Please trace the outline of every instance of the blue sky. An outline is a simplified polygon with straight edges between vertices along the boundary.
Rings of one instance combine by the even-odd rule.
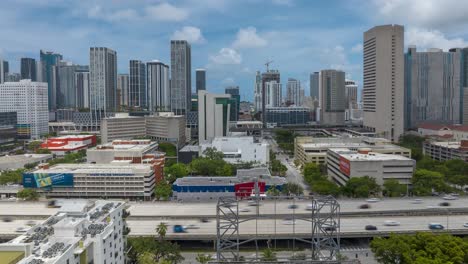
[[[250,100],[253,95],[253,85],[256,70],[265,70],[264,61],[273,60],[271,68],[280,70],[283,84],[290,77],[300,79],[308,95],[310,73],[322,69],[335,68],[344,70],[348,77],[362,83],[362,33],[374,25],[394,23],[405,25],[405,45],[415,44],[420,49],[435,47],[444,49],[468,46],[468,1],[450,0],[339,0],[183,0],[79,0],[3,0],[0,15],[0,57],[9,61],[13,71],[19,72],[19,59],[26,56],[38,58],[40,49],[62,53],[65,60],[80,64],[89,64],[89,46],[106,46],[118,51],[118,73],[128,73],[128,62],[131,58],[146,61],[157,59],[169,64],[169,41],[174,38],[190,40],[192,47],[192,69],[207,68],[207,85],[210,92],[222,92],[227,85],[240,85],[242,99]]]

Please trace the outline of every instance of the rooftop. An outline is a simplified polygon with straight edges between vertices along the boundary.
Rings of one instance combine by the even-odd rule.
[[[429,143],[440,147],[443,147],[453,149],[460,149],[462,145],[461,142],[462,141],[433,141]]]
[[[36,159],[45,159],[52,158],[52,154],[24,154],[20,155],[8,155],[0,157],[0,163],[12,163],[23,162],[28,161],[35,162]],[[30,160],[33,159],[35,160]]]
[[[424,124],[420,124],[418,128],[426,129],[431,130],[448,130],[461,131],[468,132],[468,125],[450,125],[440,124],[426,123],[422,123]]]
[[[142,151],[148,149],[153,149],[158,147],[158,143],[157,142],[153,142],[150,140],[115,140],[113,141],[105,144],[99,145],[94,148],[89,149],[92,151],[98,150],[96,151]]]
[[[105,174],[114,173],[122,173],[133,174],[135,170],[150,171],[151,169],[151,164],[129,164],[125,163],[94,164],[58,164],[51,167],[47,169],[38,169],[32,173],[87,173],[85,174],[94,173],[107,173]]]
[[[359,151],[354,151],[347,148],[331,148],[328,150],[336,153],[342,157],[350,161],[387,161],[392,160],[407,161],[411,161],[412,159],[399,155],[387,154],[383,154],[374,152],[362,153],[357,152]]]

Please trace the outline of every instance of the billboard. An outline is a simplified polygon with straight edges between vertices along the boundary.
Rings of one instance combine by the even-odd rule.
[[[344,157],[340,157],[339,162],[340,171],[345,174],[345,175],[349,177],[350,175],[350,164],[349,160],[345,159]]]
[[[29,188],[34,188],[55,187],[53,186],[62,187],[73,187],[73,173],[23,173],[23,186]]]

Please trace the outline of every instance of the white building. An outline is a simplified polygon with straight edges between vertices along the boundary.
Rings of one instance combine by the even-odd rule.
[[[353,151],[347,148],[333,148],[328,150],[327,159],[327,171],[330,178],[336,183],[342,186],[344,186],[349,179],[353,177],[359,177],[368,176],[376,179],[377,184],[382,185],[387,180],[392,179],[396,179],[402,184],[410,185],[416,162],[409,158],[399,155],[387,154],[383,154],[375,152],[370,152],[370,149],[360,149],[357,151]]]
[[[267,164],[269,161],[269,157],[270,145],[265,142],[256,142],[253,137],[215,137],[211,142],[209,141],[204,142],[199,145],[200,146],[199,155],[203,157],[203,152],[208,148],[216,148],[216,150],[223,152],[225,161],[230,163],[251,162],[257,162],[260,164]]]
[[[29,264],[33,263],[54,264],[79,264],[86,263],[121,264],[125,263],[125,236],[126,228],[125,219],[123,218],[125,203],[119,201],[99,200],[94,202],[82,200],[65,201],[57,213],[38,225],[32,227],[24,234],[8,242],[0,244],[0,260],[6,263]]]
[[[423,154],[428,156],[435,160],[440,161],[444,161],[454,159],[459,159],[468,162],[468,140],[454,141],[433,141],[429,140],[424,142],[423,147]]]
[[[346,104],[345,107],[350,110],[353,109],[357,109],[357,105],[358,101],[357,102],[358,87],[355,81],[351,80],[345,80],[345,95],[346,101],[345,99]]]
[[[446,138],[450,138],[456,140],[468,140],[468,125],[451,125],[435,124],[431,124],[427,123],[425,124],[420,124],[418,128],[418,134],[425,137],[428,136],[436,136]]]
[[[144,160],[145,155],[150,154],[154,154],[158,148],[158,144],[149,140],[117,140],[88,149],[86,154],[88,163],[109,163],[115,160],[131,160],[140,161]]]
[[[292,78],[289,78],[287,84],[287,96],[286,100],[291,104],[295,105],[296,106],[302,106],[303,102],[303,92],[301,92],[301,86],[300,81]]]
[[[114,50],[104,47],[90,47],[90,64],[89,68],[90,74],[90,108],[96,112],[103,111],[105,113],[115,111],[117,104],[117,54]]]
[[[199,141],[201,142],[212,139],[216,137],[220,137],[227,136],[229,129],[230,106],[230,102],[231,95],[227,94],[217,94],[209,93],[201,89],[198,93],[198,117]]]
[[[266,87],[265,89],[266,93],[266,107],[280,107],[282,102],[282,84],[277,82],[278,81],[272,80],[274,81],[267,82],[265,83]]]
[[[148,93],[148,109],[152,112],[157,112],[161,111],[165,112],[170,110],[171,97],[169,81],[169,66],[161,62],[155,60],[146,63],[147,77],[147,85],[146,85]]]
[[[42,191],[45,187],[49,197],[83,198],[102,198],[143,199],[147,200],[152,197],[156,181],[154,167],[150,164],[133,164],[131,160],[119,160],[106,164],[58,164],[50,167],[46,164],[40,165],[38,170],[28,173],[23,173],[23,184],[25,188],[36,188]]]
[[[38,139],[42,136],[48,134],[48,122],[49,118],[48,109],[48,88],[47,83],[37,82],[31,82],[31,80],[22,80],[18,82],[6,82],[0,85],[0,112],[17,112],[18,137],[22,139]]]

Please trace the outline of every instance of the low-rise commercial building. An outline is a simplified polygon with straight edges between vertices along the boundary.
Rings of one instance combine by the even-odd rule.
[[[34,188],[44,192],[50,197],[83,198],[111,198],[134,199],[149,200],[153,194],[156,181],[155,172],[152,164],[132,164],[128,161],[114,161],[108,164],[58,164],[51,167],[47,164],[40,165],[38,170],[31,172],[23,173],[23,186],[26,188]]]
[[[12,170],[24,168],[25,164],[37,164],[46,162],[53,158],[53,154],[23,154],[19,155],[8,155],[0,157],[0,171],[7,170]]]
[[[79,150],[83,150],[89,147],[96,145],[96,135],[66,135],[68,136],[63,136],[51,138],[46,139],[41,145],[41,148],[49,150],[53,154],[60,156],[70,153],[78,152]]]
[[[468,125],[453,125],[435,124],[425,123],[418,126],[418,134],[425,137],[430,136],[435,136],[445,138],[450,138],[458,141],[463,139],[468,140]]]
[[[284,177],[272,176],[267,168],[253,168],[255,169],[237,170],[237,175],[232,177],[193,176],[180,178],[175,181],[172,186],[174,199],[193,202],[199,201],[216,200],[221,197],[229,197],[246,198],[255,193],[255,182],[258,181],[258,188],[261,195],[265,195],[266,191],[272,187],[281,190],[283,185],[287,183],[286,179]]]
[[[263,142],[257,141],[252,137],[216,137],[210,141],[204,142],[199,144],[200,148],[199,153],[200,156],[203,156],[204,151],[208,148],[214,148],[218,151],[222,152],[224,156],[224,160],[229,163],[233,163],[233,164],[245,162],[255,162],[261,164],[267,164],[269,161],[269,156],[270,146],[267,142]]]
[[[121,264],[125,263],[125,239],[126,226],[124,216],[125,203],[119,201],[99,200],[94,202],[83,200],[71,200],[64,203],[57,213],[38,225],[32,227],[23,234],[8,242],[0,244],[0,262],[5,263],[29,264],[33,263],[56,264],[106,263]]]
[[[327,151],[331,148],[347,148],[355,151],[361,148],[370,148],[374,152],[384,154],[390,154],[401,155],[410,158],[411,156],[411,150],[409,149],[392,144],[389,140],[382,138],[360,137],[348,137],[338,138],[334,137],[326,138],[302,137],[295,137],[295,159],[302,165],[309,163],[323,164],[326,163]]]
[[[431,140],[423,142],[423,153],[428,156],[435,160],[442,161],[450,160],[455,159],[460,159],[468,163],[468,140],[454,141],[429,141]]]
[[[328,150],[327,161],[327,169],[329,177],[336,183],[339,185],[344,186],[349,179],[353,177],[359,177],[368,176],[375,179],[378,184],[381,185],[387,180],[392,179],[396,179],[402,184],[409,185],[415,168],[415,161],[409,158],[399,155],[387,154],[383,154],[375,152],[371,152],[371,149],[365,148],[356,151],[345,148],[332,148]]]
[[[181,145],[185,144],[186,140],[185,131],[185,117],[171,113],[159,113],[155,115],[147,116],[129,116],[128,113],[119,113],[114,116],[116,117],[103,118],[101,122],[101,139],[102,143],[107,143],[114,140],[123,139],[127,140],[142,137],[148,137],[155,140],[175,143]]]

